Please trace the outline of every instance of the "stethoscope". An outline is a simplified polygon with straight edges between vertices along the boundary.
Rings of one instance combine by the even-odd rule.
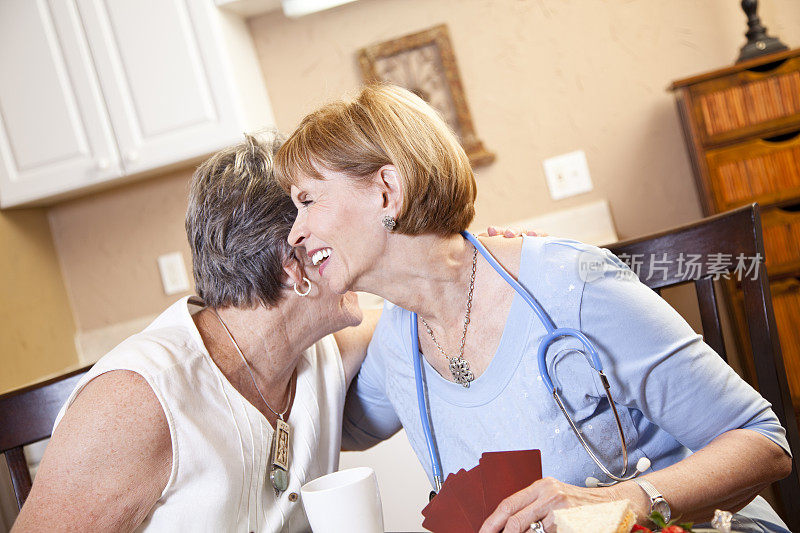
[[[536,314],[547,331],[545,337],[539,345],[537,357],[540,376],[567,420],[573,432],[594,462],[611,481],[601,482],[593,477],[588,477],[585,482],[588,487],[608,487],[620,482],[631,480],[650,468],[650,461],[645,456],[638,460],[635,473],[627,475],[628,461],[628,452],[622,425],[610,389],[609,383],[605,375],[595,346],[581,331],[571,328],[557,328],[538,302],[489,252],[474,236],[467,232],[462,232],[463,236],[474,246],[494,269],[523,299]],[[623,462],[622,472],[615,476],[599,459],[588,445],[569,414],[551,380],[545,359],[548,348],[556,339],[571,337],[578,339],[588,352],[591,367],[598,373],[614,416],[621,442]],[[443,482],[442,469],[437,447],[431,429],[426,390],[423,380],[423,363],[419,348],[417,313],[411,313],[412,352],[419,411],[432,468],[435,492],[439,492]],[[579,350],[573,350],[585,354]]]

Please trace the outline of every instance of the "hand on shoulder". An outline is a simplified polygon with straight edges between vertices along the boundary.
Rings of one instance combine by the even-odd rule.
[[[494,258],[507,270],[514,276],[517,277],[519,273],[523,240],[522,236],[518,237],[494,236],[496,237],[480,237],[479,240],[489,251]]]
[[[539,232],[532,230],[523,228],[511,227],[507,228],[495,226],[489,226],[486,232],[478,235],[481,236],[489,236],[487,237],[502,236],[508,238],[520,237],[523,235],[535,237],[537,236],[542,237],[548,236],[548,233]]]

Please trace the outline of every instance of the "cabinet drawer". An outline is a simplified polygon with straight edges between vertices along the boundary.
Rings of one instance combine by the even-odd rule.
[[[774,311],[787,377],[795,411],[800,413],[800,280],[794,278],[772,283],[770,286]]]
[[[800,271],[800,205],[796,205],[797,211],[789,211],[777,208],[764,210],[761,216],[767,267],[770,275],[779,274],[784,274],[791,271]]]
[[[703,145],[712,145],[750,136],[758,136],[770,130],[790,127],[794,124],[800,125],[800,56],[760,67],[760,71],[747,70],[693,85],[689,90],[692,100],[692,114]]]
[[[790,134],[767,139],[758,139],[715,150],[709,150],[706,154],[712,195],[717,211],[723,211],[755,201],[767,205],[788,200],[800,196],[800,129]]]

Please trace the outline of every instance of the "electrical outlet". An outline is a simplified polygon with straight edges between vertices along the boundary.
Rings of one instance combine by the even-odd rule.
[[[163,289],[166,295],[170,295],[188,291],[190,287],[185,265],[181,252],[174,252],[168,254],[162,255],[157,258]]]
[[[582,150],[576,151],[549,158],[544,161],[543,165],[551,197],[556,200],[591,191],[593,187],[585,154]]]

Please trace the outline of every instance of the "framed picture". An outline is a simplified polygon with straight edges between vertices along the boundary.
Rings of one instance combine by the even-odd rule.
[[[456,133],[470,160],[473,167],[488,164],[494,160],[495,155],[486,149],[476,135],[464,93],[449,35],[446,25],[439,25],[424,31],[360,49],[357,56],[366,82],[381,81],[401,86],[415,93],[440,112],[445,120]]]

